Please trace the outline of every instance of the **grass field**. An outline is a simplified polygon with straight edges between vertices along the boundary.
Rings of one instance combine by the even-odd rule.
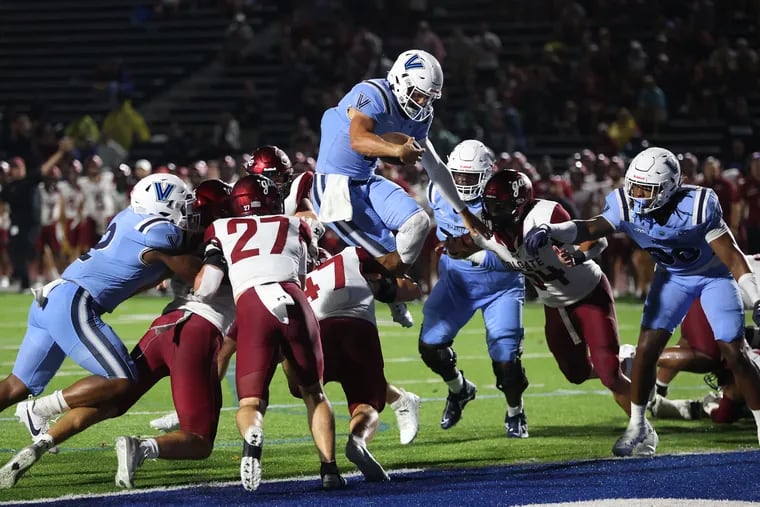
[[[447,387],[418,359],[417,346],[418,325],[406,330],[391,322],[385,305],[377,305],[388,380],[423,397],[419,437],[410,446],[400,446],[394,415],[389,408],[381,414],[382,426],[370,449],[387,470],[406,468],[471,467],[508,463],[551,462],[611,457],[610,448],[625,426],[628,420],[597,379],[573,386],[562,377],[544,342],[542,307],[532,302],[525,309],[526,332],[524,362],[531,384],[524,396],[530,431],[529,440],[506,439],[503,423],[506,401],[496,388],[485,346],[482,319],[477,315],[458,337],[455,346],[459,356],[459,367],[479,386],[478,398],[469,404],[459,425],[445,432],[438,427]],[[148,436],[153,433],[147,421],[173,409],[167,380],[163,380],[123,418],[104,422],[63,444],[59,454],[45,456],[13,489],[0,491],[0,501],[54,497],[69,494],[116,491],[113,480],[116,464],[113,442],[116,435],[127,434]],[[272,384],[271,406],[266,419],[266,443],[263,457],[264,479],[318,474],[318,457],[309,437],[303,404],[289,396],[282,374],[278,372]],[[225,399],[215,449],[210,459],[198,462],[158,461],[146,462],[136,475],[137,488],[202,482],[238,480],[241,441],[234,423],[235,401],[226,379],[223,386]],[[730,450],[757,446],[754,424],[746,420],[730,426],[715,426],[703,421],[654,421],[660,437],[659,455],[706,450]],[[24,330],[30,297],[0,293],[0,306],[3,316],[0,325],[0,359],[2,376],[10,373]],[[166,301],[158,298],[138,297],[123,303],[118,310],[104,319],[116,329],[131,349]],[[25,427],[16,421],[13,406],[0,414],[0,461],[5,462],[30,440]],[[355,469],[342,454],[349,419],[339,386],[328,383],[327,391],[336,411],[338,462],[343,472]],[[640,303],[620,302],[617,307],[622,342],[635,343],[641,308]],[[707,390],[700,375],[682,374],[671,384],[671,397],[701,397]],[[66,386],[85,374],[79,367],[67,360],[47,391]],[[412,306],[417,325],[421,318],[421,305]]]

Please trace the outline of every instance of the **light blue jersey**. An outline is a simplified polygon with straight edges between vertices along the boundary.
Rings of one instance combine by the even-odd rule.
[[[63,272],[62,279],[45,287],[42,297],[33,302],[29,311],[27,331],[18,353],[13,372],[35,396],[42,392],[67,356],[91,373],[108,378],[123,378],[136,379],[137,371],[127,349],[116,333],[99,317],[105,312],[109,312],[140,289],[155,283],[162,278],[166,268],[162,263],[144,264],[143,255],[149,250],[162,250],[176,254],[182,243],[182,231],[167,219],[159,216],[138,214],[127,208],[112,220],[99,243],[73,263]]]
[[[524,332],[522,324],[522,312],[524,301],[524,278],[522,274],[507,269],[493,252],[487,251],[485,261],[479,265],[473,265],[470,261],[454,259],[444,254],[439,261],[439,280],[433,288],[423,308],[424,317],[420,338],[423,343],[430,345],[441,345],[451,343],[459,331],[472,317],[477,310],[482,311],[486,329],[486,338],[490,357],[495,361],[506,362],[516,359],[521,352]],[[442,240],[449,236],[459,236],[468,232],[452,206],[430,184],[427,195],[437,223],[437,237]],[[474,215],[482,211],[479,201],[467,205]]]
[[[658,266],[644,307],[642,325],[651,329],[664,329],[671,333],[679,325],[695,298],[699,298],[717,339],[729,342],[743,336],[744,312],[738,286],[728,269],[715,254],[709,243],[729,230],[722,217],[722,211],[714,190],[697,186],[683,185],[673,196],[664,209],[653,213],[657,217],[664,215],[659,224],[650,214],[644,215],[633,213],[622,188],[614,190],[606,196],[606,207],[601,215],[617,229],[624,232],[640,247],[648,251]]]
[[[138,214],[127,208],[113,218],[100,241],[86,253],[82,255],[64,271],[61,278],[75,283],[89,292],[93,298],[106,312],[110,312],[123,301],[148,284],[160,281],[166,269],[163,264],[148,265],[143,262],[142,255],[149,250],[158,250],[170,253],[178,251],[183,242],[183,231],[169,220],[159,216]]]
[[[374,173],[378,159],[374,157],[365,157],[351,148],[349,133],[350,120],[348,116],[348,108],[353,108],[372,118],[375,122],[374,133],[380,135],[391,132],[402,132],[422,141],[427,138],[432,120],[432,115],[424,122],[409,120],[399,106],[386,79],[373,79],[358,83],[342,98],[338,105],[325,111],[321,123],[321,138],[318,158],[316,164],[316,172],[324,174],[341,174],[357,180],[366,180]]]

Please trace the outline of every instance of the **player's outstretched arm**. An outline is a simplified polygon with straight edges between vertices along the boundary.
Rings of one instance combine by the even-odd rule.
[[[452,175],[437,153],[430,140],[426,137],[424,144],[425,151],[422,155],[422,164],[434,185],[447,202],[460,214],[463,224],[470,232],[474,236],[481,235],[486,237],[490,237],[491,233],[487,226],[475,215],[470,211],[466,204],[462,201],[457,192]]]
[[[536,255],[539,249],[549,243],[552,239],[562,243],[577,244],[598,239],[608,235],[615,231],[614,227],[604,216],[600,215],[588,220],[574,220],[558,223],[542,224],[530,230],[526,235],[524,240],[527,253],[531,255]]]

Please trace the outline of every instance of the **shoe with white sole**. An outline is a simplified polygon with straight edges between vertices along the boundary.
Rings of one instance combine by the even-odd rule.
[[[150,426],[156,430],[166,432],[171,432],[177,430],[179,427],[179,420],[178,415],[176,411],[175,411],[161,417],[154,419],[149,422]]]
[[[48,441],[42,440],[25,447],[20,451],[0,469],[0,489],[6,489],[14,486],[27,470],[43,456],[48,449]]]
[[[413,393],[400,389],[402,395],[395,401],[389,405],[394,411],[399,429],[400,441],[401,445],[406,445],[412,442],[415,438],[418,432],[419,426],[419,410],[421,402],[420,397]]]
[[[657,434],[649,422],[645,420],[643,425],[629,426],[624,433],[616,442],[613,447],[612,451],[615,456],[622,457],[650,457],[654,456],[659,439]]]
[[[247,430],[244,436],[244,445],[240,467],[240,476],[242,485],[246,491],[255,491],[260,486],[262,473],[261,458],[263,443],[263,429],[257,426],[251,426]]]
[[[129,436],[120,436],[116,438],[115,447],[117,458],[117,471],[115,477],[115,483],[117,487],[128,489],[134,489],[134,476],[136,469],[142,465],[145,459],[144,453],[140,449],[140,441],[138,438]]]
[[[381,482],[390,480],[389,476],[365,446],[359,444],[350,436],[345,449],[346,457],[361,471],[364,476],[366,481],[371,482]]]
[[[18,419],[20,423],[24,424],[31,436],[34,443],[38,442],[43,435],[47,433],[50,427],[51,418],[38,415],[33,410],[35,401],[30,396],[29,400],[18,403],[16,407],[15,415]],[[58,452],[58,446],[48,448],[48,452],[55,454]]]

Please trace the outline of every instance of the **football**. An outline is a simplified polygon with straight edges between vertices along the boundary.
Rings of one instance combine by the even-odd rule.
[[[379,135],[386,141],[395,144],[405,144],[411,136],[400,132],[389,132]],[[393,165],[404,165],[398,157],[381,157],[381,160],[385,163]]]

